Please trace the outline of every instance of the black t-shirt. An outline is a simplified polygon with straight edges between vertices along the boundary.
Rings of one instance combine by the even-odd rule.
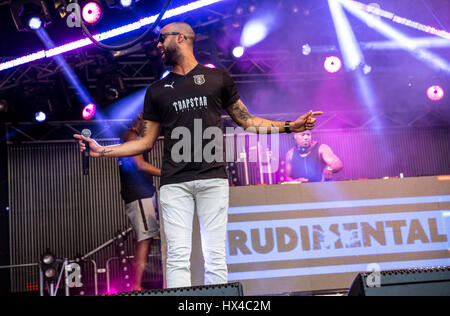
[[[301,156],[302,152],[297,148],[294,149],[292,160],[292,173],[291,177],[295,179],[298,178],[305,178],[309,180],[309,182],[321,182],[323,170],[326,165],[321,158],[319,152],[320,145],[316,144],[310,153],[305,157]]]
[[[221,118],[222,110],[239,100],[240,96],[232,79],[226,71],[219,69],[212,69],[198,64],[191,72],[184,76],[171,73],[165,78],[153,84],[147,89],[144,106],[143,119],[160,122],[163,130],[164,142],[164,151],[161,181],[161,185],[204,179],[219,178],[227,178],[225,160],[208,162],[199,155],[199,149],[203,150],[212,139],[203,139],[202,135],[208,127],[216,127],[222,130],[222,123]],[[189,159],[184,159],[180,162],[172,157],[172,149],[186,158],[185,149],[190,151]],[[184,132],[190,132],[190,146],[180,146],[182,140],[185,145]],[[172,138],[173,129],[182,133],[176,137]],[[201,143],[201,148],[195,145]],[[222,148],[222,158],[224,153]]]

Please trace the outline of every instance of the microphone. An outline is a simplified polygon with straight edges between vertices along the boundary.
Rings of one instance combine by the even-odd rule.
[[[82,161],[83,175],[89,175],[89,162],[90,152],[89,143],[85,142],[86,148],[86,149],[82,154]],[[91,131],[88,129],[83,129],[81,133],[81,135],[85,137],[90,138],[91,134]]]

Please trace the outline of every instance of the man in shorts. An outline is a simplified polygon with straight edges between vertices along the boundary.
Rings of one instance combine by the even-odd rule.
[[[148,259],[150,245],[153,238],[159,236],[159,225],[157,220],[155,211],[156,207],[155,188],[153,184],[153,176],[161,176],[161,170],[155,167],[148,162],[143,154],[132,157],[119,158],[119,166],[121,186],[121,195],[125,203],[125,211],[135,233],[137,242],[135,256],[135,274],[133,290],[142,290],[142,281]],[[129,129],[124,132],[121,139],[123,143],[130,141],[140,136],[143,121],[141,113]]]

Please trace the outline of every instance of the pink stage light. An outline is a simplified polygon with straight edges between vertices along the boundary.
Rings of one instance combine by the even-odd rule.
[[[203,66],[210,68],[216,68],[216,66],[214,64],[210,63],[206,64]]]
[[[324,67],[327,72],[331,73],[335,73],[339,71],[342,67],[342,63],[340,59],[338,57],[334,56],[329,56],[331,57],[327,57],[324,63]]]
[[[95,104],[91,103],[87,105],[83,108],[82,115],[83,119],[88,120],[92,118],[95,114],[96,110],[96,108]]]
[[[85,22],[90,24],[94,24],[98,22],[101,19],[102,15],[102,9],[100,5],[96,2],[89,2],[83,7],[82,12],[82,17]]]
[[[433,101],[437,101],[441,100],[444,96],[444,91],[442,87],[438,85],[435,85],[428,88],[427,93],[428,98]]]
[[[37,60],[51,57],[91,45],[92,41],[88,38],[84,38],[79,40],[62,45],[46,51],[41,51],[37,52],[1,63],[0,64],[0,72],[9,69]],[[93,36],[96,40],[101,41],[121,35],[151,24],[156,21],[158,15],[153,15],[139,20],[139,21],[98,34]],[[225,1],[223,0],[197,0],[185,5],[168,10],[162,19],[164,20],[199,9],[203,7]]]

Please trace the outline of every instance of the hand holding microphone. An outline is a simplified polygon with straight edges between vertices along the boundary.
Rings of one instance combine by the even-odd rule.
[[[80,148],[80,152],[82,152],[82,160],[83,174],[88,176],[89,172],[89,157],[93,157],[97,158],[102,156],[103,147],[99,145],[96,141],[90,138],[92,132],[88,129],[84,129],[81,134],[75,134],[74,137],[80,141],[78,141]]]
[[[90,151],[90,147],[89,142],[85,142],[85,149],[82,153],[82,161],[83,175],[89,175],[89,163]],[[85,137],[86,138],[90,138],[91,134],[91,131],[88,129],[83,129],[81,135]]]

